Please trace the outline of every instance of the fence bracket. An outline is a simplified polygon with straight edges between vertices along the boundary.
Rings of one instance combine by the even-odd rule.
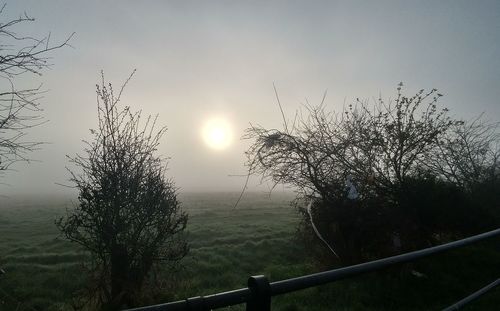
[[[201,311],[208,310],[205,308],[204,297],[200,296],[195,296],[197,297],[194,297],[186,299],[187,304],[188,308],[189,311]]]
[[[246,311],[270,311],[271,305],[271,287],[269,282],[267,278],[263,275],[259,275],[257,276],[251,276],[248,280],[248,287],[251,292],[251,299],[247,302],[246,307]]]

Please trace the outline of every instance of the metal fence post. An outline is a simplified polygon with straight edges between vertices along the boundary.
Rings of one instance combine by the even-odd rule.
[[[246,307],[246,311],[270,311],[271,307],[271,289],[270,284],[267,278],[263,275],[259,275],[257,276],[251,276],[248,280],[248,287],[251,292],[251,299],[247,302]]]
[[[188,311],[203,311],[207,310],[204,303],[204,298],[200,296],[196,296],[198,297],[194,297],[186,299]]]

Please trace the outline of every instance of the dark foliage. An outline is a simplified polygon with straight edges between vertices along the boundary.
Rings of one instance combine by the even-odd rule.
[[[311,215],[318,229],[339,255],[341,262],[349,264],[424,247],[446,240],[494,227],[498,208],[494,203],[499,177],[499,138],[496,124],[486,122],[479,118],[469,123],[448,117],[448,109],[439,109],[437,103],[441,95],[434,89],[428,92],[421,90],[412,96],[403,95],[401,83],[394,101],[387,102],[380,98],[373,107],[359,100],[339,114],[328,112],[323,103],[318,107],[306,106],[306,114],[298,114],[293,123],[285,122],[285,130],[268,130],[261,127],[249,127],[246,137],[254,142],[247,152],[249,172],[259,174],[275,183],[285,183],[295,187],[303,205],[312,200]],[[303,217],[300,233],[309,242],[320,241],[314,237],[307,210],[301,206]],[[354,184],[360,195],[354,198],[348,196],[347,179]],[[328,258],[327,263],[334,257],[326,248],[313,246],[320,250],[318,257]]]

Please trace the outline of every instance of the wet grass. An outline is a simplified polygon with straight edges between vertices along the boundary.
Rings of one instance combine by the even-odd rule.
[[[294,237],[299,215],[287,205],[292,196],[276,193],[270,198],[264,194],[248,194],[236,210],[232,208],[238,194],[206,194],[182,194],[181,200],[190,217],[187,233],[192,250],[183,263],[183,268],[173,275],[164,273],[159,275],[167,282],[158,302],[162,302],[230,290],[246,286],[246,278],[251,275],[264,274],[274,281],[297,276],[317,271],[300,242]],[[451,304],[492,281],[500,276],[500,251],[498,239],[416,262],[401,269],[395,268],[273,298],[273,310],[438,310]],[[66,310],[71,308],[71,299],[76,291],[83,287],[85,278],[80,264],[86,254],[75,245],[60,238],[53,221],[65,213],[65,209],[72,206],[68,198],[23,198],[1,199],[0,204],[0,266],[7,272],[0,276],[0,310]],[[468,306],[465,310],[494,310],[500,302],[500,289],[496,290]],[[423,273],[425,277],[416,277],[410,274],[411,269]],[[244,306],[236,306],[230,310],[244,310]]]

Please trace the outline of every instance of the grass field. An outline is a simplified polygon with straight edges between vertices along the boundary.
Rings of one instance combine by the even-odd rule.
[[[265,274],[273,281],[318,272],[295,233],[298,216],[287,203],[292,199],[291,195],[276,193],[270,198],[265,194],[247,194],[237,209],[232,209],[238,193],[217,194],[200,193],[180,195],[184,208],[190,214],[188,232],[191,248],[190,254],[183,262],[183,268],[169,278],[160,302],[219,292],[244,287],[248,275]],[[451,304],[492,281],[500,276],[500,251],[498,239],[416,262],[405,271],[417,270],[426,276],[419,278],[398,269],[387,270],[279,297],[273,298],[273,310],[438,310]],[[6,273],[0,276],[0,310],[71,310],[71,299],[76,291],[84,286],[81,262],[85,255],[78,247],[58,237],[58,232],[54,225],[54,219],[64,214],[66,208],[71,208],[72,204],[68,198],[29,197],[0,199],[0,266]],[[496,310],[500,302],[499,288],[470,304],[465,310]],[[244,310],[243,305],[230,310]]]

